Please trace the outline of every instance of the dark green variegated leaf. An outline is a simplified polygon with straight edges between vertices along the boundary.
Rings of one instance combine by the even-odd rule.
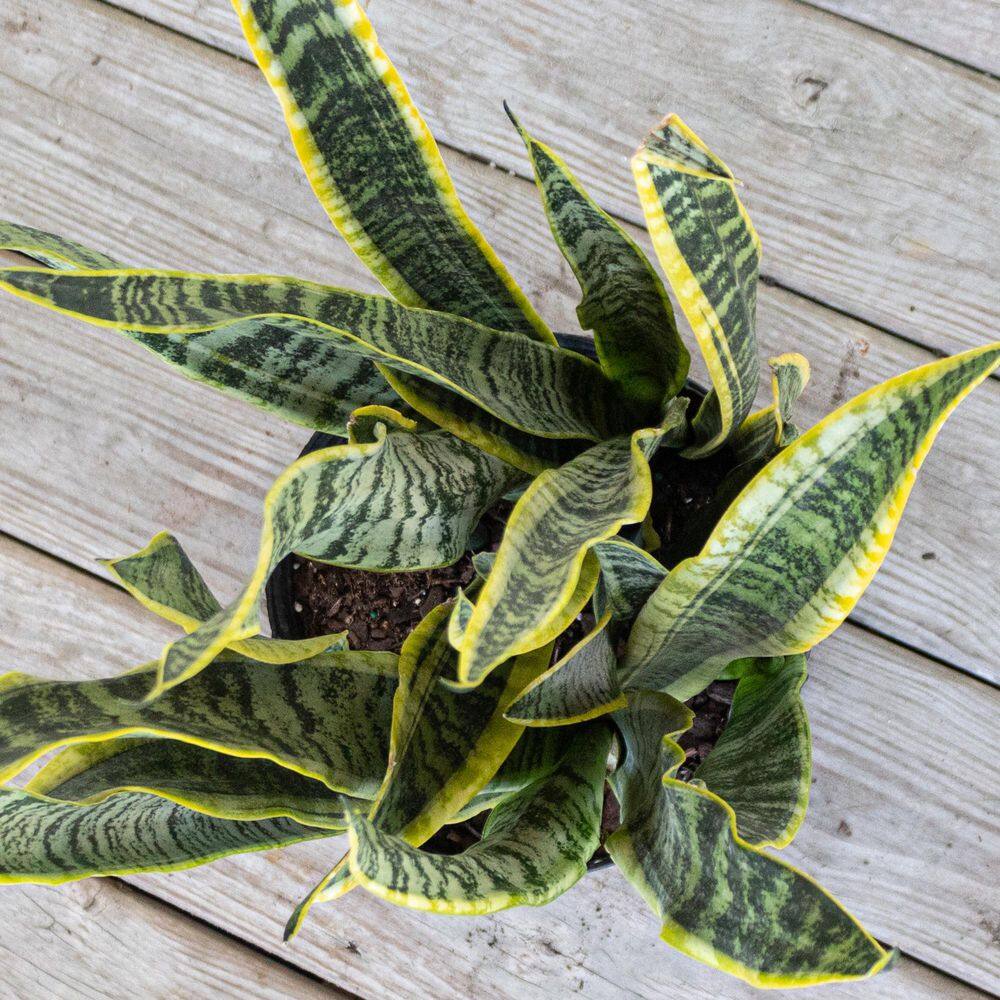
[[[892,957],[829,895],[801,872],[745,843],[737,834],[734,812],[713,793],[672,778],[685,753],[670,737],[678,731],[678,702],[656,691],[631,694],[629,708],[615,715],[626,747],[624,762],[610,779],[621,804],[622,825],[605,843],[611,857],[662,921],[661,938],[686,954],[759,987],[789,987],[864,978],[885,968]]]
[[[829,634],[845,619],[884,559],[919,468],[945,419],[964,396],[1000,365],[999,343],[935,362],[874,387],[841,407],[780,452],[749,484],[722,517],[700,554],[677,565],[643,607],[632,629],[622,663],[625,686],[665,690],[682,698],[701,690],[729,661],[745,656],[785,655],[806,651]]]
[[[470,616],[452,617],[451,640],[460,653],[458,679],[463,684],[475,685],[497,665],[513,655],[546,644],[565,630],[589,597],[596,582],[597,561],[591,550],[595,544],[613,536],[624,524],[642,521],[653,494],[648,460],[665,439],[669,440],[683,427],[686,399],[672,399],[663,425],[597,444],[560,468],[544,472],[532,481],[513,508],[492,570]]]
[[[350,567],[411,569],[449,564],[461,556],[481,515],[521,477],[515,469],[440,430],[418,433],[415,424],[392,409],[373,407],[356,411],[351,423],[351,441],[304,455],[280,475],[266,496],[258,561],[242,593],[187,636],[167,646],[162,656],[156,691],[193,676],[225,648],[249,641],[259,632],[259,602],[265,583],[276,565],[290,553]],[[157,548],[150,559],[172,558],[163,548]]]
[[[744,672],[736,688],[730,717],[719,740],[693,777],[703,782],[706,788],[724,800],[734,811],[738,836],[750,845],[782,848],[792,841],[806,814],[811,780],[811,746],[808,719],[800,694],[807,675],[804,654],[755,660],[752,667]]]
[[[492,811],[480,842],[454,857],[428,854],[387,833],[361,816],[351,815],[351,872],[366,889],[396,904],[423,910],[455,914],[482,914],[520,905],[543,905],[571,887],[585,873],[587,862],[598,846],[606,765],[611,731],[599,722],[568,729],[562,763],[548,776],[510,797]]]
[[[115,560],[102,560],[114,578],[145,607],[164,618],[179,625],[190,633],[221,610],[221,606],[176,539],[168,533],[162,532],[153,538],[147,546],[131,556]],[[236,653],[251,659],[272,663],[290,663],[304,660],[323,652],[341,651],[347,648],[346,632],[293,640],[275,639],[259,636],[232,643],[230,648]]]
[[[462,208],[437,147],[398,73],[388,60],[361,5],[351,0],[239,0],[235,4],[249,45],[280,102],[295,147],[316,196],[350,246],[399,301],[463,315],[494,328],[515,331],[548,343],[554,338]]]
[[[807,359],[798,353],[789,353],[769,359],[773,402],[767,407],[750,415],[737,430],[728,447],[735,465],[768,461],[780,448],[789,444],[798,436],[798,430],[790,423],[794,406],[809,380],[810,370]]]
[[[142,702],[156,673],[152,664],[111,679],[78,682],[46,681],[15,673],[0,677],[0,781],[5,781],[56,747],[129,735],[158,736],[187,742],[233,756],[266,759],[323,782],[332,789],[363,798],[373,798],[384,775],[393,697],[397,683],[395,654],[353,651],[324,654],[298,664],[268,665],[224,653],[210,668],[184,685],[165,692],[154,703]]]
[[[329,831],[304,826],[285,818],[246,822],[224,820],[193,811],[158,796],[126,792],[92,805],[76,805],[40,797],[17,789],[0,788],[0,883],[60,884],[92,876],[172,871],[196,866],[233,854],[269,849],[330,835]]]
[[[566,655],[521,692],[506,714],[507,719],[529,726],[558,726],[585,721],[624,707],[625,701],[617,677],[616,661],[608,631],[611,615],[609,611],[596,624],[594,629],[568,651]]]
[[[437,385],[450,398],[462,397],[467,405],[451,414],[437,394],[424,407],[413,379],[406,383],[405,398],[427,417],[480,446],[485,440],[470,411],[481,411],[490,417],[489,431],[495,434],[503,423],[513,427],[510,460],[534,472],[546,462],[517,452],[527,437],[598,440],[632,430],[639,422],[634,409],[596,363],[571,351],[488,328],[454,315],[404,307],[383,297],[360,294],[300,280],[266,275],[203,275],[147,269],[100,271],[52,271],[39,268],[0,268],[0,287],[41,305],[100,326],[157,335],[196,335],[219,329],[238,331],[246,324],[290,333],[299,345],[310,339],[333,343],[381,366]]]
[[[55,756],[25,785],[28,792],[61,800],[92,805],[120,792],[140,792],[153,794],[217,818],[243,821],[287,817],[308,826],[337,830],[345,830],[344,797],[330,790],[326,785],[264,759],[240,758],[176,740],[127,737],[71,746]]]
[[[499,669],[475,689],[459,691],[440,682],[455,672],[457,654],[448,642],[447,629],[451,606],[447,604],[435,607],[407,638],[399,659],[399,685],[394,700],[389,755],[390,766],[367,818],[379,829],[417,847],[466,807],[493,777],[524,733],[523,727],[506,720],[503,715],[519,692],[544,670],[552,651],[549,646],[521,655]],[[340,897],[354,885],[344,862],[336,866],[297,908],[286,928],[286,938],[296,933],[312,905]]]
[[[146,334],[124,329],[123,333],[188,376],[303,426],[346,437],[347,418],[356,407],[370,404],[397,405],[400,401],[374,363],[333,340],[304,335],[256,320],[199,334],[183,335]],[[0,249],[18,251],[56,269],[118,269],[121,265],[105,255],[68,240],[26,226],[0,221]]]
[[[596,353],[605,372],[623,387],[625,394],[656,412],[683,387],[691,359],[677,332],[670,300],[651,263],[627,233],[591,199],[560,157],[528,133],[507,109],[526,146],[553,236],[579,282],[584,297],[576,310],[583,329],[593,330]]]
[[[647,137],[631,161],[642,207],[653,244],[679,304],[692,327],[707,364],[713,387],[692,422],[696,440],[685,452],[691,457],[707,455],[724,444],[749,414],[758,385],[758,363],[756,349],[756,297],[761,241],[735,192],[735,180],[729,170],[676,115],[671,115]]]
[[[639,610],[667,575],[667,569],[650,553],[621,538],[610,538],[595,545],[594,550],[600,563],[601,577],[596,593],[596,603],[599,613],[609,609],[616,626],[630,627]]]

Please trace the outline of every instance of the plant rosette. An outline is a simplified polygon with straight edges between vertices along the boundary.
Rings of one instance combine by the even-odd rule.
[[[284,469],[263,500],[258,557],[240,593],[222,603],[175,538],[164,531],[136,553],[104,564],[126,591],[181,633],[147,664],[99,681],[52,681],[14,672],[0,682],[0,882],[60,883],[89,876],[182,869],[233,854],[316,840],[333,865],[288,919],[292,936],[312,909],[357,889],[406,907],[446,914],[480,914],[551,901],[581,879],[600,844],[650,908],[669,946],[757,986],[791,987],[866,978],[889,967],[893,955],[816,882],[780,857],[806,816],[811,766],[809,727],[801,697],[806,653],[844,622],[885,558],[920,466],[949,413],[1000,364],[1000,342],[946,357],[872,387],[804,431],[792,419],[810,367],[796,352],[770,358],[770,402],[754,410],[759,378],[755,306],[762,246],[727,165],[675,114],[653,127],[631,160],[633,177],[657,259],[707,366],[708,392],[685,392],[690,358],[660,273],[624,229],[591,198],[560,156],[510,118],[524,142],[551,233],[580,286],[579,326],[592,334],[592,357],[560,344],[464,210],[429,131],[356,0],[234,0],[248,43],[278,99],[308,180],[335,227],[387,290],[379,296],[273,274],[220,275],[123,266],[105,253],[15,222],[0,222],[0,246],[34,263],[0,268],[0,290],[136,341],[182,374],[329,438]],[[268,581],[289,559],[333,571],[353,605],[345,627],[289,632],[288,584],[271,583],[276,636],[262,636],[260,605]],[[443,831],[487,813],[475,841],[441,851]],[[399,595],[368,587],[368,627],[357,579],[393,580]],[[406,597],[412,574],[431,574],[437,591]],[[25,785],[10,784],[35,760],[56,752]],[[716,740],[685,702],[723,726]],[[406,610],[404,636],[381,625]],[[720,711],[712,693],[731,690],[731,707]],[[347,853],[327,841],[347,832]]]

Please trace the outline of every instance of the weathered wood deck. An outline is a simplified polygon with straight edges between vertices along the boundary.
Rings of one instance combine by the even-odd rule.
[[[762,352],[801,349],[814,364],[802,424],[889,374],[997,335],[1000,150],[1000,8],[994,0],[936,2],[636,0],[617,9],[564,0],[371,0],[368,12],[439,138],[465,203],[554,328],[573,329],[577,289],[551,242],[517,140],[498,104],[505,96],[534,131],[563,152],[608,210],[633,226],[640,221],[625,157],[658,114],[678,110],[737,171],[764,242],[766,284],[761,290]],[[998,816],[1000,536],[1000,381],[992,379],[958,409],[924,467],[890,558],[847,625],[814,653],[806,696],[817,746],[811,812],[790,854],[904,955],[896,970],[869,983],[826,988],[830,997],[969,999],[1000,990],[1000,892]],[[277,271],[368,289],[373,281],[336,238],[297,168],[275,101],[249,61],[228,0],[0,0],[0,215],[73,236],[128,261],[218,271]],[[641,902],[613,869],[588,878],[550,907],[480,919],[438,918],[392,908],[359,891],[317,911],[293,946],[280,945],[280,928],[292,905],[331,862],[338,842],[234,859],[181,874],[0,890],[0,997],[325,996],[483,998],[749,997],[753,991],[669,951]],[[0,667],[60,676],[107,675],[150,657],[171,634],[107,581],[93,558],[135,550],[160,528],[172,529],[221,593],[232,593],[252,561],[260,500],[269,482],[297,451],[305,433],[177,377],[135,345],[3,298],[0,305]]]

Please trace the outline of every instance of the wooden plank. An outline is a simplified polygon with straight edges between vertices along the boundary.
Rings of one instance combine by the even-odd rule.
[[[174,1000],[179,997],[201,1000],[235,995],[248,1000],[280,1000],[291,997],[316,1000],[350,996],[334,986],[318,982],[116,880],[94,879],[64,887],[0,886],[0,916],[4,929],[0,950],[3,967],[0,995],[11,1000],[108,1000],[112,998],[140,997],[144,1000]]]
[[[11,38],[1,70],[6,111],[0,124],[0,213],[65,233],[132,261],[223,271],[274,270],[371,290],[375,284],[333,233],[300,175],[269,92],[254,69],[99,4],[7,0],[28,27]],[[0,402],[9,431],[0,442],[0,528],[80,564],[137,548],[163,526],[175,531],[228,595],[252,563],[261,497],[275,473],[296,454],[307,433],[181,379],[133,344],[5,298],[0,303]],[[993,629],[1000,536],[992,527],[1000,513],[1000,440],[993,431],[1000,387],[995,381],[978,390],[953,417],[924,468],[890,557],[856,614],[858,620],[982,676],[999,677]],[[803,424],[811,421],[876,381],[927,361],[928,353],[786,292],[764,286],[760,295],[762,355],[800,348],[813,362],[814,380],[803,401]],[[447,157],[464,199],[556,329],[572,329],[579,291],[549,236],[532,186],[452,152]]]
[[[595,16],[588,4],[490,0],[467,5],[444,0],[382,0],[370,10],[384,46],[399,67],[440,141],[525,173],[524,149],[499,107],[502,97],[510,101],[528,127],[564,154],[605,207],[634,222],[641,219],[625,159],[662,114],[675,110],[735,169],[764,242],[764,269],[781,283],[932,347],[950,350],[983,344],[997,314],[995,234],[1000,223],[1000,208],[988,194],[1000,171],[1000,86],[997,81],[840,18],[785,0],[750,0],[737,4],[642,0],[617,7],[613,18]],[[227,0],[113,0],[118,5],[246,58],[245,46]]]
[[[950,0],[946,5],[934,0],[909,0],[899,3],[872,3],[865,0],[804,0],[809,4],[861,23],[983,71],[1000,75],[1000,4],[995,0]]]
[[[823,881],[860,915],[876,934],[922,960],[985,988],[1000,986],[996,953],[990,951],[994,875],[1000,846],[990,801],[996,786],[991,752],[999,740],[1000,693],[978,682],[848,626],[814,653],[806,694],[815,737],[815,780],[810,817],[789,856]],[[391,908],[359,890],[335,905],[317,907],[302,934],[283,956],[362,995],[531,998],[579,992],[588,997],[661,996],[664,983],[685,982],[692,997],[750,997],[751,992],[668,951],[658,939],[655,923],[616,870],[589,877],[549,908],[514,910],[483,919],[442,918]],[[59,677],[106,675],[156,652],[166,632],[118,589],[9,540],[0,539],[0,573],[9,595],[0,608],[0,661],[16,668]],[[278,950],[282,922],[303,893],[339,855],[342,840],[229,860],[196,871],[135,879],[145,889],[266,948]],[[951,996],[950,984],[904,961],[898,973],[841,991],[845,997]],[[947,771],[962,773],[961,783],[943,782],[941,744],[961,748],[947,760]],[[60,632],[39,624],[60,618],[59,598],[68,611]]]

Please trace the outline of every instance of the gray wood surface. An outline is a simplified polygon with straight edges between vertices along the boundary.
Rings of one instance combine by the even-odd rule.
[[[660,114],[677,109],[736,169],[765,243],[765,271],[783,286],[761,288],[762,353],[801,349],[815,370],[799,421],[805,425],[870,384],[950,350],[985,342],[996,328],[997,81],[967,66],[995,70],[996,4],[762,0],[733,4],[640,0],[603,19],[571,1],[370,0],[368,13],[439,137],[466,205],[554,328],[574,329],[578,290],[552,243],[498,99],[508,96],[531,128],[562,151],[606,207],[630,223],[639,221],[625,156]],[[958,409],[924,467],[889,559],[849,624],[814,653],[806,694],[817,750],[810,818],[787,856],[821,879],[880,936],[904,949],[898,969],[869,983],[824,988],[823,997],[966,999],[999,989],[995,746],[1000,695],[982,679],[1000,681],[995,635],[1000,557],[999,381],[991,381]],[[0,150],[0,215],[73,236],[132,262],[217,270],[291,273],[363,289],[377,287],[336,238],[300,176],[273,98],[250,64],[227,0],[0,0]],[[480,919],[440,918],[392,908],[359,891],[318,911],[292,947],[280,946],[280,928],[291,906],[338,855],[339,841],[232,859],[190,872],[51,888],[6,887],[0,892],[2,997],[237,995],[260,997],[339,995],[338,987],[366,997],[750,997],[754,991],[665,949],[644,907],[615,870],[590,877],[551,906]],[[253,559],[261,495],[307,434],[181,379],[126,341],[4,299],[0,307],[0,566],[0,667],[65,677],[109,675],[152,656],[172,632],[100,578],[93,557],[127,553],[165,526],[177,534],[223,597],[231,596]]]

